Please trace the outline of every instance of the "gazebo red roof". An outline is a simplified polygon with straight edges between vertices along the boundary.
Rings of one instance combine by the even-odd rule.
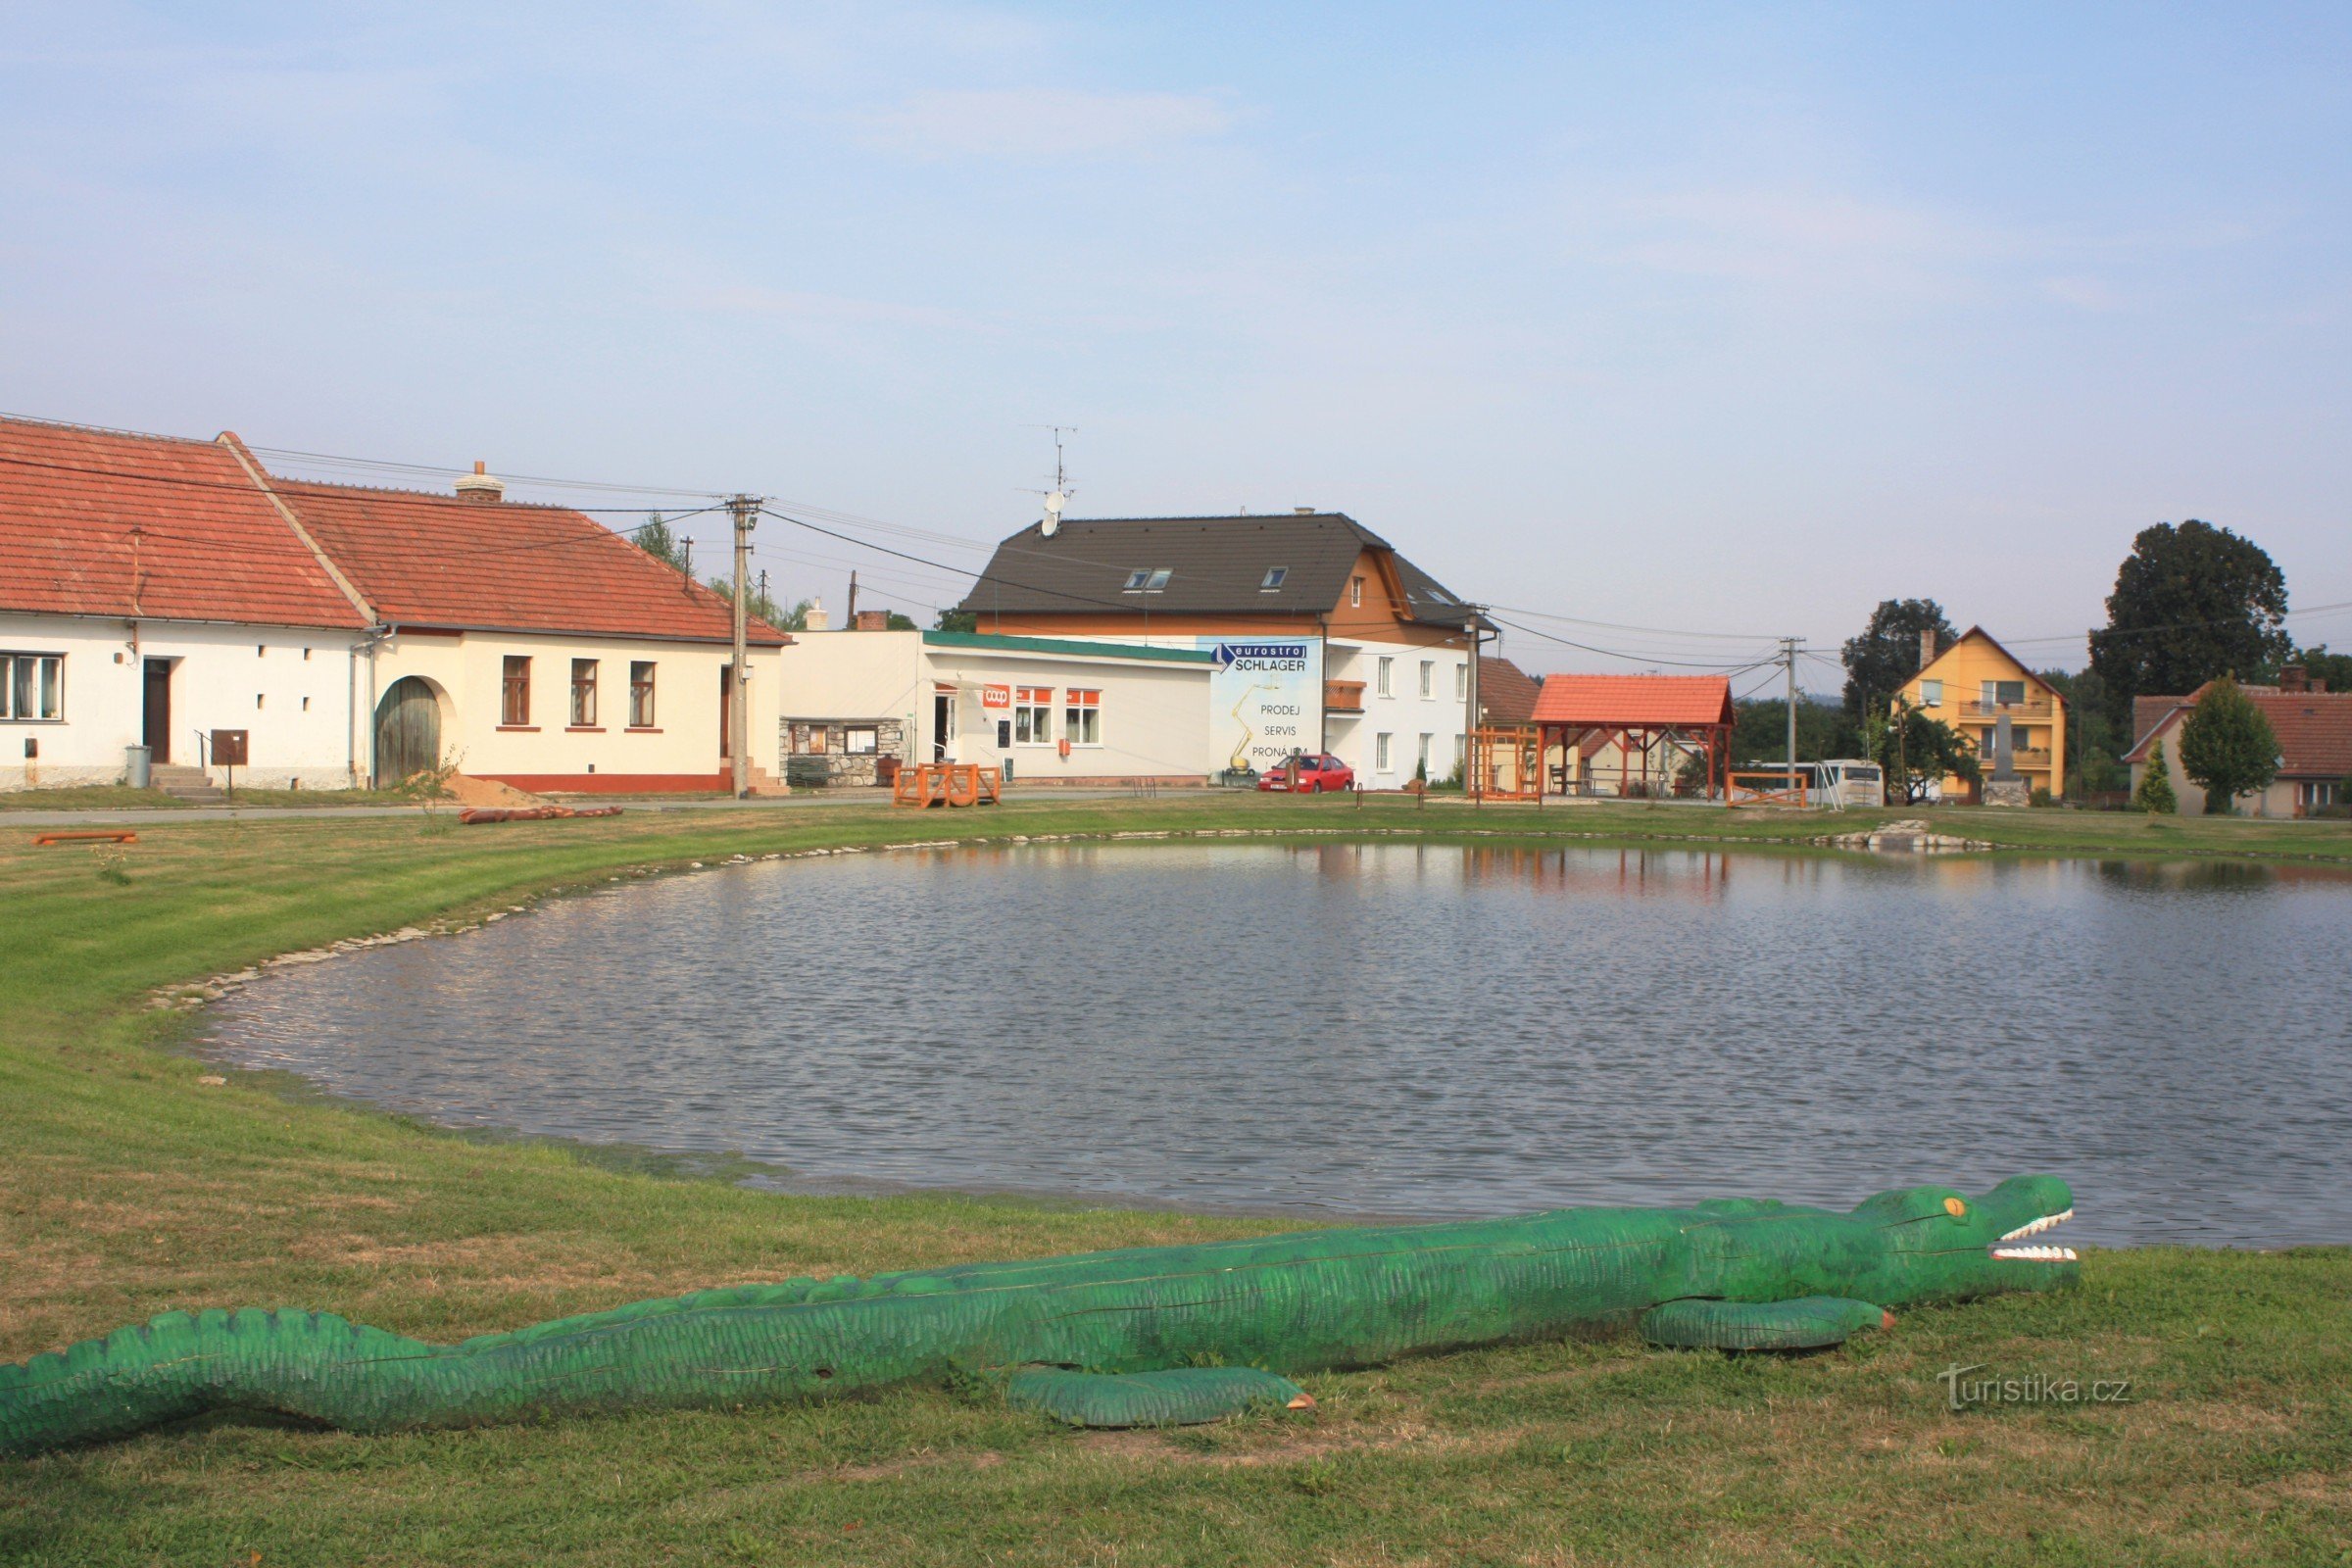
[[[1544,677],[1530,720],[1537,725],[1617,729],[1697,728],[1732,724],[1735,718],[1728,676],[1550,674]]]

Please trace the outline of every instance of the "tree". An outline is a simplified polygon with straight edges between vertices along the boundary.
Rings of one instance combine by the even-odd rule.
[[[1975,748],[1956,728],[1929,714],[1924,709],[1901,703],[1900,717],[1866,718],[1863,728],[1866,754],[1881,765],[1892,804],[1916,804],[1928,799],[1930,788],[1945,777],[1956,777],[1973,786],[1981,780],[1981,763]]]
[[[634,532],[633,539],[639,548],[662,563],[682,571],[687,568],[683,543],[668,526],[660,513],[650,514],[648,522]]]
[[[2090,668],[2105,684],[2111,716],[2121,727],[2128,725],[2134,696],[2183,694],[2232,670],[2262,670],[2282,661],[2292,644],[2282,625],[2288,600],[2282,572],[2261,547],[2226,528],[2192,518],[2178,525],[2162,523],[2140,531],[2119,570],[2115,590],[2107,599],[2108,626],[2090,635]]]
[[[1861,635],[1842,644],[1842,662],[1849,675],[1842,692],[1845,710],[1857,722],[1869,716],[1869,708],[1884,711],[1886,702],[1922,668],[1921,634],[1933,629],[1939,648],[1956,640],[1957,635],[1938,604],[1929,599],[1881,601]]]
[[[2330,653],[2324,643],[2310,648],[2298,649],[2281,662],[2288,664],[2301,664],[2314,684],[2324,682],[2329,692],[2352,692],[2352,654]],[[2276,680],[2277,670],[2266,672],[2270,679]]]
[[[885,629],[893,631],[910,631],[918,629],[916,622],[910,617],[899,612],[893,611],[887,613]]]
[[[2149,759],[2141,780],[2132,793],[2131,804],[2133,808],[2153,814],[2169,814],[2178,811],[2178,802],[2171,782],[2169,765],[2163,745],[2159,743],[2151,748]]]
[[[781,606],[762,590],[756,588],[747,596],[750,614],[780,631],[802,631],[807,629],[807,617],[813,602],[805,598],[788,608]],[[708,587],[731,605],[734,591],[731,577],[720,575],[708,579]]]
[[[934,629],[951,632],[973,633],[977,631],[977,612],[968,611],[956,610],[941,610]]]
[[[1751,699],[1735,704],[1735,725],[1729,754],[1731,765],[1743,768],[1783,765],[1786,760],[1787,703],[1782,699]],[[1858,726],[1838,705],[1800,695],[1796,706],[1798,757],[1801,761],[1862,755]]]
[[[2279,762],[2278,739],[2266,716],[2226,674],[2209,686],[2182,724],[2180,746],[2183,773],[2205,790],[2207,814],[2228,814],[2236,796],[2264,790],[2276,776]]]
[[[2119,760],[2134,740],[2113,721],[2104,682],[2092,671],[2069,672],[2052,668],[2034,672],[2066,701],[2066,757],[2060,760],[2076,790],[2108,791],[2130,788],[2128,773]]]

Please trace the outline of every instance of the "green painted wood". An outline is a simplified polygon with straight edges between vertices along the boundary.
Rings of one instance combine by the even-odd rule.
[[[1584,1324],[1632,1323],[1653,1307],[1690,1299],[1777,1304],[1818,1295],[1887,1305],[2071,1285],[2079,1272],[2070,1257],[1995,1257],[2000,1238],[2072,1208],[2066,1184],[2051,1177],[2019,1177],[1975,1200],[1937,1186],[1882,1193],[1847,1213],[1738,1199],[1675,1209],[1573,1208],[1494,1221],[1314,1231],[1273,1237],[706,1291],[437,1346],[310,1311],[177,1312],[0,1370],[0,1453],[26,1454],[215,1410],[270,1411],[359,1431],[453,1426],[589,1413],[818,1398],[908,1383],[1043,1368],[1119,1374],[1224,1365],[1287,1374],[1375,1364],[1411,1352],[1557,1336]]]

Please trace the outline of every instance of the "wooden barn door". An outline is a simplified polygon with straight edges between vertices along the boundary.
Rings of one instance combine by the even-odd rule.
[[[379,703],[376,715],[374,785],[386,789],[418,772],[438,767],[440,760],[439,707],[428,685],[417,677],[405,677],[391,685]]]

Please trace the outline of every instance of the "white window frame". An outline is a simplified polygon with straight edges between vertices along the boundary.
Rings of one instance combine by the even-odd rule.
[[[1431,732],[1421,732],[1418,737],[1417,770],[1425,778],[1434,776],[1435,761],[1434,747],[1435,735]]]
[[[1360,608],[1362,604],[1364,580],[1361,575],[1352,575],[1349,581],[1349,603],[1351,608]]]
[[[1424,660],[1419,662],[1419,695],[1423,701],[1434,701],[1436,697],[1435,671],[1437,663],[1432,660]]]
[[[65,719],[65,654],[32,650],[0,650],[0,720],[19,723],[63,723]],[[27,667],[32,672],[28,688],[31,711],[20,711],[17,700],[19,683]],[[46,695],[48,711],[40,711]]]
[[[1100,749],[1102,745],[1102,694],[1099,688],[1064,688],[1064,734],[1072,749]]]
[[[1921,706],[1927,709],[1941,708],[1943,699],[1943,680],[1938,679],[1925,679],[1920,682]]]
[[[1392,656],[1378,656],[1376,662],[1376,694],[1383,698],[1393,698],[1393,668],[1395,661]]]
[[[1455,702],[1467,703],[1469,692],[1469,665],[1464,662],[1455,664],[1456,680]]]
[[[1016,746],[1043,747],[1053,745],[1054,687],[1048,686],[1028,686],[1016,685],[1014,689],[1013,719],[1013,739]]]
[[[1394,735],[1389,732],[1378,732],[1375,736],[1374,764],[1376,772],[1386,774],[1394,773],[1393,757],[1393,747]]]

